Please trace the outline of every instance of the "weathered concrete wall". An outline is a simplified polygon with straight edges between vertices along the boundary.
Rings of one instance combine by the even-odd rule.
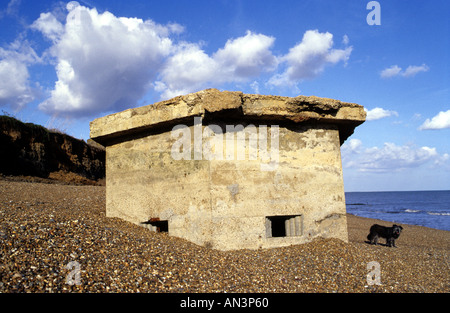
[[[233,140],[236,147],[240,145],[247,150],[245,160],[173,160],[171,149],[176,141],[169,132],[153,134],[107,147],[107,215],[121,218],[136,223],[142,223],[154,218],[169,221],[169,235],[181,237],[202,245],[206,245],[223,250],[245,248],[272,247],[306,242],[317,236],[334,237],[347,241],[347,232],[345,214],[345,204],[341,166],[339,136],[336,128],[325,125],[279,127],[279,158],[276,170],[261,170],[261,160],[249,160],[249,141]],[[266,216],[279,216],[301,215],[302,232],[299,236],[266,238]],[[223,136],[224,146],[231,142]],[[189,129],[194,135],[194,125]],[[204,139],[203,146],[208,142]]]
[[[343,104],[335,100],[316,98],[304,100],[292,105],[293,98],[246,95],[239,93],[221,93],[214,90],[185,96],[151,108],[129,110],[94,121],[91,125],[91,137],[106,145],[106,166],[107,216],[118,217],[138,224],[157,219],[168,222],[169,235],[178,236],[199,244],[222,250],[268,248],[307,242],[316,237],[333,237],[348,241],[343,179],[339,146],[365,118],[363,107],[353,104]],[[172,127],[181,123],[187,125],[184,131],[190,134],[190,153],[187,159],[174,158],[174,148],[181,138],[173,135]],[[259,146],[256,157],[249,143],[249,129],[268,135],[267,150],[277,156],[276,163],[265,158]],[[207,134],[202,141],[202,154],[198,155],[198,133]],[[241,125],[245,129],[226,132],[226,125]],[[208,161],[209,150],[222,153],[220,159],[216,155]],[[203,124],[194,124],[194,116],[204,116]],[[237,152],[240,147],[245,151],[245,158],[238,158]],[[235,148],[233,156],[226,156],[231,144]],[[190,99],[197,99],[194,104],[188,106]],[[247,133],[246,140],[238,136]],[[216,130],[216,134],[212,135],[211,129]],[[179,103],[182,109],[175,109]]]

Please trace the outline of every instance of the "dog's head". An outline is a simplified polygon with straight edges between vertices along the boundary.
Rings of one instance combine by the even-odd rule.
[[[401,232],[403,229],[403,227],[398,225],[393,224],[392,231],[395,238],[398,238],[399,237]]]

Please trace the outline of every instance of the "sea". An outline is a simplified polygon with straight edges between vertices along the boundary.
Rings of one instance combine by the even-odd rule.
[[[445,191],[403,191],[381,192],[345,192],[347,212],[348,213],[358,216],[378,219],[400,224],[405,224],[418,225],[437,229],[450,231],[450,190]]]

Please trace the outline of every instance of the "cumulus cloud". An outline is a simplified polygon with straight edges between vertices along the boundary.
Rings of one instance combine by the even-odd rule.
[[[353,48],[348,46],[349,40],[348,36],[344,36],[342,42],[346,47],[342,49],[333,49],[333,35],[315,30],[306,31],[301,42],[292,48],[283,56],[277,56],[271,51],[275,41],[274,37],[248,31],[242,36],[227,40],[222,47],[211,53],[205,51],[201,43],[179,42],[172,39],[173,35],[185,31],[184,27],[176,23],[161,25],[153,21],[136,18],[118,17],[109,12],[100,13],[94,8],[87,8],[73,1],[66,4],[67,14],[63,19],[58,12],[43,12],[35,22],[31,25],[31,29],[39,31],[52,45],[43,55],[52,57],[50,63],[55,65],[57,80],[54,86],[48,93],[48,98],[39,104],[39,108],[46,113],[70,116],[88,116],[102,112],[117,111],[132,107],[149,91],[156,91],[164,99],[213,86],[218,87],[222,84],[233,83],[248,83],[251,88],[258,91],[261,75],[273,76],[269,83],[273,85],[285,84],[291,86],[306,78],[314,78],[324,71],[325,66],[347,61]],[[282,63],[282,74],[274,75],[278,70]]]
[[[401,171],[410,168],[419,167],[427,163],[438,166],[449,168],[449,158],[448,154],[440,155],[435,148],[431,148],[426,146],[421,147],[417,147],[413,145],[407,145],[399,146],[393,143],[386,143],[381,147],[364,147],[361,141],[357,139],[352,139],[342,145],[342,161],[344,168],[354,168],[361,172],[373,172],[377,173]]]
[[[442,111],[440,112],[435,116],[431,119],[426,119],[426,121],[418,128],[421,130],[439,129],[450,128],[450,110],[446,111]]]
[[[108,12],[98,13],[96,9],[91,9],[78,5],[73,1],[66,6],[69,11],[64,25],[60,23],[52,13],[43,13],[31,26],[36,29],[53,42],[50,52],[57,62],[56,71],[58,79],[48,99],[39,105],[40,110],[50,113],[58,113],[76,115],[85,115],[112,110],[117,111],[132,106],[147,92],[152,79],[161,66],[164,59],[172,50],[172,42],[167,36],[174,31],[181,31],[174,24],[167,26],[157,24],[150,20],[131,18],[117,17]]]
[[[64,31],[64,27],[57,19],[53,14],[49,13],[41,13],[39,18],[35,21],[33,23],[30,27],[37,30],[41,31],[46,37],[53,41],[55,41],[62,35]]]
[[[366,108],[363,109],[367,112],[366,119],[368,121],[381,119],[383,118],[393,116],[398,116],[398,113],[395,111],[386,110],[382,108],[377,107],[371,110],[367,110]]]
[[[153,87],[163,99],[197,90],[212,84],[245,81],[266,71],[275,70],[277,63],[276,58],[270,50],[276,38],[260,34],[256,34],[249,31],[244,36],[228,40],[222,48],[210,56],[202,49],[200,44],[184,42],[174,44],[169,35],[185,31],[183,26],[176,24],[160,25],[150,20],[145,21],[137,18],[116,17],[109,12],[98,13],[96,9],[89,9],[71,1],[67,6],[69,12],[64,25],[51,13],[43,13],[30,27],[39,31],[53,43],[49,51],[57,61],[56,70],[58,79],[48,99],[41,103],[39,107],[45,112],[84,115],[111,110],[116,111],[132,106],[147,92]]]
[[[289,50],[289,53],[279,59],[287,65],[287,69],[281,74],[276,74],[270,79],[269,83],[276,86],[287,85],[292,85],[302,80],[317,77],[324,69],[327,64],[335,64],[341,61],[346,62],[349,58],[353,48],[348,46],[344,49],[332,49],[333,43],[333,36],[330,32],[321,33],[317,30],[307,30],[304,35],[301,42]],[[344,36],[343,42],[347,44],[349,41],[348,36]]]
[[[155,88],[157,91],[162,93],[162,98],[169,98],[181,94],[187,93],[196,89],[200,89],[203,84],[214,79],[215,74],[218,70],[218,64],[203,50],[196,44],[185,43],[176,48],[176,53],[169,58],[162,69],[160,76],[160,80],[156,81]]]
[[[227,41],[224,47],[220,49],[210,56],[202,50],[199,44],[187,43],[183,43],[178,46],[175,53],[169,57],[160,74],[160,79],[156,83],[156,90],[162,92],[162,97],[167,98],[184,93],[195,91],[209,84],[218,84],[228,82],[236,82],[245,81],[262,73],[273,70],[276,66],[276,57],[271,53],[270,49],[274,42],[275,38],[261,34],[257,34],[247,31],[246,35],[235,39],[231,39]]]
[[[383,78],[388,78],[397,76],[408,77],[412,77],[421,72],[425,72],[429,71],[429,67],[425,64],[423,64],[419,66],[411,65],[406,68],[406,70],[402,71],[402,68],[397,65],[394,65],[381,71],[379,75]]]
[[[227,79],[234,78],[241,78],[245,79],[249,77],[258,76],[261,72],[274,70],[277,64],[276,58],[270,50],[276,38],[260,34],[255,34],[249,31],[248,30],[245,36],[230,40],[227,41],[224,48],[220,49],[214,54],[213,58],[219,65]]]
[[[39,92],[39,87],[37,86],[33,87],[29,79],[28,65],[40,62],[40,59],[28,43],[27,41],[16,40],[5,49],[0,47],[0,105],[10,105],[14,110],[19,109],[35,99]]]

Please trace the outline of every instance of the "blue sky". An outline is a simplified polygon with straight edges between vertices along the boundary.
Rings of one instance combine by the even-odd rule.
[[[421,1],[379,0],[380,25],[369,25],[367,17],[375,8],[366,0],[333,0],[289,1],[285,0],[151,1],[83,1],[73,2],[18,0],[1,1],[0,6],[0,110],[24,121],[59,129],[77,138],[89,139],[89,122],[97,117],[207,88],[289,96],[313,95],[362,104],[368,112],[368,118],[343,145],[341,150],[346,191],[413,190],[450,189],[450,28],[449,24],[450,2],[446,0]]]

